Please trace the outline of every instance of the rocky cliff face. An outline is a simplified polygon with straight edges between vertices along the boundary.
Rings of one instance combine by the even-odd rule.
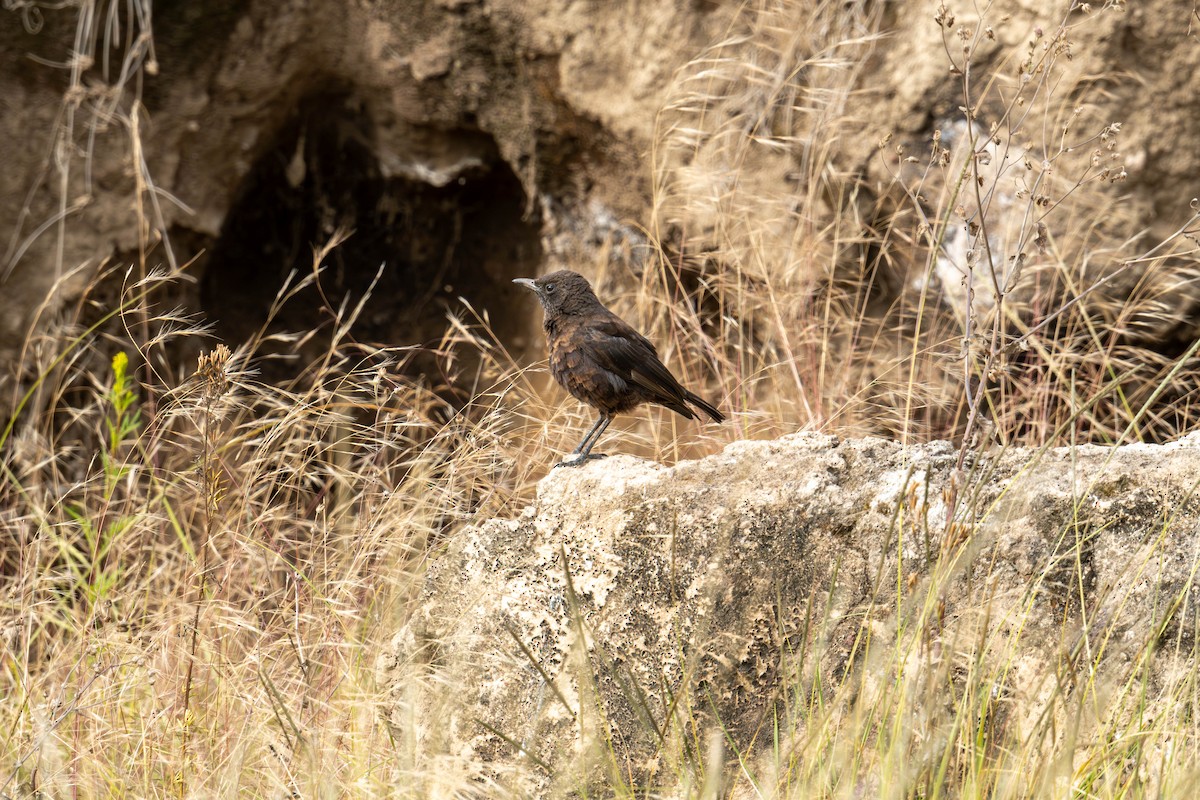
[[[376,2],[278,2],[114,5],[103,17],[70,5],[16,4],[0,26],[0,133],[10,146],[0,184],[3,299],[0,350],[10,359],[36,318],[43,323],[106,263],[140,272],[189,266],[181,302],[218,323],[218,333],[235,345],[261,322],[290,269],[309,270],[309,250],[341,229],[355,229],[326,290],[361,296],[384,262],[362,337],[403,343],[438,338],[459,295],[491,313],[512,301],[508,278],[564,263],[580,266],[644,241],[642,227],[682,255],[711,259],[705,270],[755,272],[748,253],[730,253],[722,235],[738,225],[787,280],[817,280],[829,265],[794,253],[796,243],[828,254],[837,268],[873,258],[893,282],[870,308],[886,308],[909,277],[903,243],[887,238],[903,156],[927,151],[935,130],[953,136],[963,89],[948,60],[979,26],[975,79],[993,74],[1001,89],[973,109],[981,126],[1006,120],[1004,87],[1017,80],[1014,52],[1062,51],[1046,125],[1072,118],[1084,162],[1100,125],[1119,121],[1128,180],[1091,205],[1093,245],[1125,241],[1147,227],[1160,236],[1185,220],[1198,158],[1200,56],[1189,8],[1165,1],[1062,11],[1013,1],[993,4],[982,22],[961,9],[941,15],[888,4],[728,3],[659,1],[619,5],[516,0],[380,0]],[[1187,337],[1192,283],[1174,279],[1169,324],[1151,339]],[[801,232],[842,224],[864,228],[862,247],[798,237]],[[295,298],[280,326],[303,330],[321,316],[315,299]],[[519,352],[527,342],[527,327],[492,313],[500,338]],[[1015,145],[1049,155],[1041,122]],[[1070,176],[1068,159],[1054,169]]]
[[[1086,739],[1104,717],[1130,711],[1117,689],[1142,671],[1148,676],[1142,712],[1150,717],[1174,709],[1179,678],[1195,654],[1200,448],[1194,437],[1172,445],[1003,451],[956,470],[957,453],[945,442],[907,448],[889,442],[800,434],[773,441],[740,442],[709,458],[668,467],[621,456],[553,472],[540,484],[537,502],[515,520],[492,520],[460,533],[430,563],[424,595],[379,665],[394,694],[390,718],[429,765],[449,757],[487,777],[541,793],[585,763],[653,783],[676,747],[718,730],[747,763],[814,734],[809,728],[851,718],[899,683],[918,700],[908,725],[930,740],[949,734],[955,697],[979,674],[996,699],[995,720],[1035,747],[1068,748],[1068,735]]]
[[[233,344],[261,321],[284,276],[338,228],[355,229],[338,289],[362,293],[382,261],[390,265],[379,288],[374,333],[393,342],[435,337],[444,329],[443,308],[462,294],[486,310],[514,296],[508,279],[539,270],[544,203],[563,210],[577,236],[586,238],[616,217],[640,215],[650,194],[642,159],[670,74],[729,19],[728,12],[661,1],[628,10],[572,2],[209,2],[202,11],[183,4],[139,3],[137,16],[117,7],[101,20],[72,7],[6,9],[0,31],[0,134],[25,146],[11,148],[0,181],[0,233],[5,311],[0,344],[11,354],[55,281],[65,281],[51,308],[71,297],[110,259],[174,269],[190,261],[200,284],[188,303],[215,320]],[[288,322],[292,328],[312,326],[311,309],[300,308]],[[524,330],[510,326],[501,333],[509,341]]]

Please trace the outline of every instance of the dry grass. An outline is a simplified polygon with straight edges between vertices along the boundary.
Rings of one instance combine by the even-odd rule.
[[[501,510],[529,478],[500,441],[513,424],[497,393],[460,412],[424,390],[392,384],[387,371],[403,354],[373,353],[369,359],[339,346],[299,389],[281,389],[256,382],[244,356],[217,348],[204,355],[195,376],[152,400],[132,380],[123,351],[97,379],[88,403],[62,398],[81,373],[61,369],[36,391],[54,398],[41,416],[26,409],[6,436],[4,578],[5,685],[4,792],[20,794],[18,788],[134,796],[231,794],[246,786],[307,794],[323,785],[389,786],[398,779],[389,735],[379,722],[371,654],[398,617],[412,575],[436,538],[471,515]],[[87,362],[84,352],[70,352],[66,363]],[[146,363],[156,360],[152,345],[140,353]],[[70,420],[56,419],[55,408],[70,409]],[[199,336],[195,328],[182,328],[174,335]],[[96,344],[81,336],[78,351]]]
[[[134,197],[141,248],[116,309],[95,310],[90,283],[72,312],[41,324],[9,380],[12,414],[0,436],[0,697],[0,795],[12,797],[502,795],[468,769],[419,762],[410,735],[385,725],[373,656],[398,625],[437,542],[470,520],[515,513],[547,466],[573,443],[589,415],[512,358],[469,308],[446,328],[445,358],[466,347],[479,355],[471,401],[461,408],[400,375],[408,352],[361,347],[348,335],[358,309],[341,309],[328,351],[290,386],[268,386],[254,377],[265,335],[227,352],[186,315],[154,306],[165,284],[180,278],[169,247],[160,247],[159,193],[139,156]],[[1162,340],[1189,318],[1175,296],[1193,291],[1196,215],[1166,242],[1122,241],[1115,128],[1084,131],[1060,83],[1068,26],[1050,34],[1052,46],[980,59],[988,13],[965,28],[941,18],[964,114],[915,156],[889,142],[879,153],[894,181],[877,197],[836,168],[838,139],[854,135],[862,66],[878,44],[879,4],[759,0],[746,6],[734,31],[678,74],[654,141],[654,208],[646,227],[651,249],[624,262],[599,258],[591,272],[619,312],[642,323],[679,375],[736,414],[724,428],[630,423],[621,449],[667,460],[703,454],[734,438],[772,436],[802,427],[923,439],[951,436],[963,446],[1162,440],[1195,426],[1196,345],[1163,353]],[[923,641],[949,562],[905,602],[916,611],[886,651],[883,680],[856,686],[854,704],[810,692],[782,720],[763,772],[739,742],[695,736],[674,754],[674,784],[661,792],[709,797],[733,787],[768,797],[1069,797],[1182,796],[1196,772],[1193,721],[1171,713],[1140,719],[1148,679],[1136,672],[1112,693],[1120,702],[1063,760],[1038,734],[995,723],[993,688],[1007,681],[982,659],[921,663]],[[106,66],[89,124],[123,126],[140,154],[138,103],[124,104],[132,76],[152,63],[153,43],[125,19],[124,69]],[[112,26],[84,13],[60,135],[77,141],[85,56]],[[59,227],[70,223],[69,201],[88,180],[80,159],[59,164]],[[1189,669],[1157,689],[1159,700],[1194,696],[1197,673]],[[336,238],[314,254],[313,271],[280,290],[279,303],[314,280]],[[962,643],[964,652],[1012,652],[1013,639]],[[765,188],[779,171],[795,172],[797,192],[781,195]],[[609,790],[622,796],[650,794],[612,769]],[[183,342],[204,353],[194,373],[173,361]],[[1026,82],[1003,79],[1027,55]],[[1153,749],[1153,780],[1138,777]],[[149,267],[162,251],[170,276]],[[80,278],[59,262],[63,286]],[[951,683],[959,694],[934,704]]]

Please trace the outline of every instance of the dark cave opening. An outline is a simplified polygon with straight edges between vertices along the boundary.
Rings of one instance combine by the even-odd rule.
[[[493,139],[477,131],[422,131],[417,141],[424,157],[433,153],[432,167],[424,167],[416,157],[401,168],[386,168],[374,141],[375,127],[368,111],[349,91],[315,93],[302,101],[249,171],[204,267],[200,288],[201,306],[220,338],[232,347],[252,339],[261,328],[269,334],[316,332],[294,356],[280,344],[269,343],[258,353],[288,357],[262,359],[263,378],[279,383],[293,377],[326,351],[339,307],[356,305],[380,275],[351,334],[356,343],[415,347],[404,363],[404,372],[441,391],[458,388],[434,350],[446,331],[449,310],[470,319],[460,297],[488,316],[498,341],[511,347],[529,327],[514,311],[527,308],[512,278],[537,274],[543,256],[536,213],[526,217],[527,199],[519,181],[500,157]],[[313,248],[323,245],[340,229],[354,232],[325,258],[319,282],[292,295],[268,324],[269,311],[293,270],[298,277],[312,272]]]

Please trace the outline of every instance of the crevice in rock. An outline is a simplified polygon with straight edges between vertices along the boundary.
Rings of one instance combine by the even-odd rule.
[[[277,131],[248,172],[202,271],[200,294],[204,315],[215,323],[218,336],[232,346],[247,341],[265,324],[268,333],[319,331],[304,344],[300,358],[263,364],[265,379],[283,381],[324,352],[339,306],[353,307],[380,276],[351,335],[358,342],[419,348],[405,364],[410,376],[419,376],[435,389],[455,392],[455,379],[434,352],[447,327],[447,312],[464,312],[463,298],[480,313],[488,312],[498,341],[508,346],[528,327],[512,312],[520,295],[510,279],[537,273],[542,257],[539,219],[525,217],[527,202],[519,181],[500,157],[494,140],[478,130],[431,130],[378,125],[369,107],[350,87],[334,85],[309,93]],[[312,272],[313,248],[327,242],[339,228],[354,233],[327,257],[319,285],[297,292],[268,323],[269,310],[293,270],[299,277]]]

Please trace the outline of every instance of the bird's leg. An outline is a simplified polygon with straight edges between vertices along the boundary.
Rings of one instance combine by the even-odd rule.
[[[591,449],[612,420],[612,416],[602,414],[569,457],[554,466],[574,466],[582,463],[590,458],[604,458],[602,454],[591,455]]]
[[[586,445],[591,441],[606,418],[606,416],[601,414],[587,433],[572,452],[571,455],[577,455],[584,451]]]
[[[612,421],[613,417],[609,415],[602,415],[593,433],[589,434],[586,446],[583,447],[579,454],[580,460],[584,460],[590,457],[591,449]],[[601,457],[598,453],[596,457]]]

